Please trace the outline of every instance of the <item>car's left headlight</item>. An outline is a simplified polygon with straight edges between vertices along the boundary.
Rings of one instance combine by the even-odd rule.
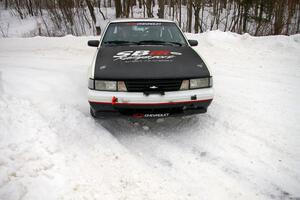
[[[212,87],[212,77],[208,78],[202,78],[194,79],[190,79],[190,89],[194,89],[203,88]]]

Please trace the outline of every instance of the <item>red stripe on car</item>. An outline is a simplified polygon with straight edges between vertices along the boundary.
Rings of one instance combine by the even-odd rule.
[[[205,100],[199,100],[185,101],[169,102],[153,103],[134,103],[120,102],[116,102],[113,104],[111,103],[113,102],[101,102],[93,101],[89,101],[90,103],[103,104],[119,105],[168,105],[181,104],[190,103],[205,102],[213,100],[211,99],[207,99]]]

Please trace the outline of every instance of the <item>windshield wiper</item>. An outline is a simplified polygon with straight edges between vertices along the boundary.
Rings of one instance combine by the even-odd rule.
[[[105,41],[104,44],[113,45],[124,45],[139,44],[136,42],[127,41],[119,40],[115,40],[113,41]]]
[[[165,41],[153,40],[142,40],[144,41],[139,41],[138,43],[139,45],[146,44],[161,44],[166,45],[164,44],[171,45],[175,45],[182,46],[182,44],[178,42]]]

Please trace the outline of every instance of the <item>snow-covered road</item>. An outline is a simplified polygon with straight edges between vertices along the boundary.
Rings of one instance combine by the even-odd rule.
[[[199,45],[196,49],[210,65],[214,76],[215,98],[207,113],[190,118],[170,118],[163,120],[146,120],[118,119],[102,121],[92,119],[89,115],[89,109],[86,97],[86,80],[87,68],[96,49],[86,47],[88,37],[38,38],[20,38],[0,39],[0,200],[48,200],[118,199],[122,200],[175,199],[207,200],[218,199],[300,199],[300,35],[287,37],[281,36],[255,38],[249,36],[215,31],[197,35],[189,34],[188,37],[198,39]]]

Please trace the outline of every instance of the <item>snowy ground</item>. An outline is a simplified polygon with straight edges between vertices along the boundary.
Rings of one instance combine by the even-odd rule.
[[[207,114],[185,119],[173,118],[155,121],[124,119],[101,121],[95,121],[90,117],[86,94],[87,83],[86,78],[87,68],[96,49],[86,47],[87,37],[40,38],[14,39],[0,39],[0,200],[30,200],[41,199],[45,200],[118,199],[123,200],[172,199],[176,200],[183,199],[203,200],[222,199],[300,199],[300,92],[300,35],[287,37],[282,36],[255,38],[249,36],[215,31],[199,35],[188,35],[199,40],[198,50],[211,66],[214,76],[216,96]]]

